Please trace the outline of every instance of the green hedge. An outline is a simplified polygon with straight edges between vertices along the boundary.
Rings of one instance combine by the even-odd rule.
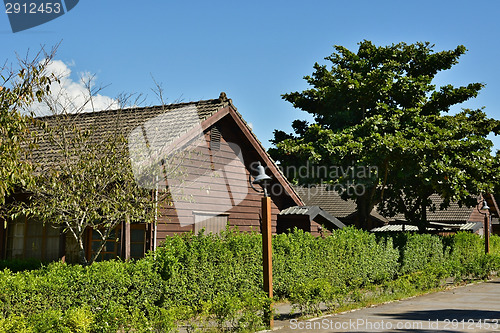
[[[263,327],[262,312],[270,303],[262,289],[262,244],[260,234],[245,234],[229,231],[218,237],[211,235],[185,235],[168,238],[160,248],[143,259],[131,262],[111,261],[96,263],[87,267],[54,263],[39,269],[16,272],[6,269],[0,272],[0,332],[114,332],[123,331],[146,332],[167,332],[182,324],[192,328],[209,326],[221,328],[229,324],[234,330],[253,331]],[[306,312],[318,312],[320,304],[333,308],[348,302],[360,301],[365,292],[376,294],[378,290],[396,293],[403,290],[426,290],[437,286],[448,276],[456,279],[483,278],[500,267],[500,237],[491,237],[492,254],[484,255],[484,242],[479,236],[467,233],[446,237],[419,234],[377,235],[351,228],[344,228],[325,238],[319,238],[298,230],[291,233],[278,235],[273,238],[273,273],[275,298],[288,300]]]

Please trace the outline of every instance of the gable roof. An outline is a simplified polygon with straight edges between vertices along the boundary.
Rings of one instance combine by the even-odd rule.
[[[309,217],[309,221],[314,221],[318,223],[328,225],[335,228],[344,228],[345,226],[341,221],[324,210],[317,206],[294,206],[283,210],[278,214],[281,216],[305,216]]]
[[[477,206],[469,207],[464,205],[460,206],[457,202],[450,202],[450,206],[442,210],[439,208],[443,200],[440,195],[434,194],[430,196],[432,203],[436,208],[434,212],[430,210],[430,207],[427,208],[427,219],[429,222],[446,223],[468,223],[472,213],[473,213]],[[493,215],[498,216],[498,209],[495,201],[493,195],[485,194],[490,210]],[[400,213],[393,217],[388,218],[390,223],[396,223],[406,220],[404,214]]]
[[[466,231],[475,232],[484,227],[482,222],[471,222],[463,224],[454,224],[432,223],[431,221],[430,225],[427,229],[427,231],[445,232]],[[372,232],[419,232],[419,227],[412,225],[392,224],[375,228],[370,231]]]
[[[349,199],[347,200],[342,199],[338,192],[334,190],[328,190],[326,186],[319,185],[315,186],[310,186],[306,187],[298,186],[294,188],[307,206],[318,206],[330,214],[340,219],[351,219],[357,212],[357,206],[354,200]],[[373,209],[370,215],[373,218],[382,222],[387,222],[387,220],[374,209]]]
[[[119,109],[115,110],[107,110],[92,112],[84,112],[75,114],[55,115],[40,117],[36,118],[37,120],[45,123],[49,126],[56,126],[60,124],[67,127],[72,126],[86,130],[91,130],[94,137],[99,137],[106,133],[116,131],[126,137],[131,131],[162,114],[169,113],[169,117],[162,118],[163,122],[162,127],[169,129],[170,140],[177,138],[186,133],[196,125],[213,115],[222,108],[227,107],[230,102],[217,99],[194,102],[147,107]],[[56,159],[58,155],[58,149],[45,139],[40,128],[33,126],[32,130],[42,135],[41,140],[37,142],[37,147],[33,152],[32,157],[43,163],[50,163]],[[198,118],[186,115],[186,109],[191,110],[190,114],[197,114]],[[71,135],[73,133],[65,133]]]
[[[96,140],[105,134],[115,131],[127,137],[134,129],[141,128],[145,132],[144,125],[150,122],[149,126],[155,126],[156,119],[161,119],[161,129],[167,129],[166,133],[162,132],[162,144],[174,143],[178,145],[189,140],[196,135],[212,126],[224,117],[231,117],[241,131],[256,151],[264,164],[271,172],[273,177],[280,183],[296,204],[303,205],[302,201],[274,161],[267,153],[263,146],[226,94],[222,92],[218,99],[204,100],[192,102],[146,107],[140,107],[71,114],[46,116],[37,118],[37,121],[55,126],[62,121],[78,128],[91,130],[93,139]],[[42,130],[37,126],[32,126],[32,130],[41,135],[36,147],[32,152],[31,158],[45,164],[55,163],[60,156],[57,148],[45,139]]]

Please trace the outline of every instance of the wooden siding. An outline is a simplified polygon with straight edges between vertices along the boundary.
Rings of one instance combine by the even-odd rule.
[[[471,214],[468,220],[468,222],[484,222],[484,214],[480,213],[477,209],[478,208],[474,208],[476,207],[472,208]]]
[[[184,159],[183,164],[185,168],[184,181],[183,185],[186,192],[195,193],[196,197],[191,202],[173,203],[174,206],[160,207],[157,229],[157,245],[166,237],[178,233],[194,231],[195,212],[216,212],[228,215],[228,224],[243,232],[248,232],[253,230],[260,231],[262,193],[258,193],[253,190],[249,181],[251,163],[257,161],[263,162],[253,145],[239,130],[231,117],[225,117],[217,122],[217,129],[220,134],[220,143],[215,150],[210,149],[211,133],[211,128],[206,129],[203,140],[200,140],[190,148],[192,153]],[[286,194],[281,185],[274,179],[271,184],[274,188],[277,195],[271,194],[272,231],[276,234],[276,224],[277,216],[280,210],[295,204],[294,200]],[[235,158],[240,152],[237,148],[241,149],[244,165],[240,160]],[[169,188],[173,182],[168,181]],[[236,143],[235,147],[229,143]]]

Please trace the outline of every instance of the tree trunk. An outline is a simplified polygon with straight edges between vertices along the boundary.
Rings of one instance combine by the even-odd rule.
[[[85,266],[89,263],[88,262],[86,256],[85,250],[83,242],[83,239],[77,239],[77,241],[79,248],[79,263]]]
[[[370,214],[373,209],[375,205],[371,199],[370,193],[365,193],[363,196],[357,197],[356,201],[357,209],[357,227],[361,229],[367,230],[371,230],[373,226],[372,227],[372,222],[370,218]]]
[[[420,220],[418,225],[420,234],[421,233],[425,233],[427,230],[428,223],[427,220],[427,213],[426,209],[427,207],[427,203],[426,205],[427,200],[423,199],[425,200],[421,200],[420,207]]]

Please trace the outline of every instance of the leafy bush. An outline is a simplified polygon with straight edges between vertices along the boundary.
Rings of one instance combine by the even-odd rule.
[[[162,306],[166,308],[179,307],[185,310],[179,312],[177,318],[191,322],[193,317],[198,317],[198,323],[214,321],[219,326],[230,321],[234,329],[263,328],[261,313],[267,298],[262,289],[262,244],[260,234],[244,234],[228,230],[219,236],[186,234],[169,238],[153,253],[148,258],[155,263],[156,269],[164,280]]]
[[[296,302],[303,308],[317,309],[318,304],[342,297],[349,290],[356,289],[371,283],[379,283],[393,278],[397,271],[398,252],[393,248],[391,239],[377,241],[375,235],[351,228],[334,231],[328,238],[317,238],[300,230],[296,230],[292,233],[275,236],[273,247],[274,252],[273,259],[274,289],[276,296]]]
[[[0,270],[8,269],[13,272],[17,272],[27,270],[33,270],[42,268],[43,264],[40,260],[36,259],[16,259],[12,260],[0,260]]]
[[[96,263],[86,267],[61,263],[53,263],[35,270],[3,269],[0,273],[0,332],[115,332],[119,331],[148,332],[154,331],[169,332],[182,323],[192,329],[222,329],[228,325],[235,331],[253,331],[263,328],[263,312],[269,308],[270,301],[262,290],[262,243],[260,234],[244,234],[228,230],[220,236],[187,234],[168,238],[162,246],[142,259],[130,262],[112,261]],[[300,230],[275,236],[273,240],[273,266],[274,294],[276,299],[287,299],[303,311],[310,313],[320,312],[320,305],[332,308],[351,302],[362,302],[365,294],[380,295],[387,293],[402,295],[439,286],[445,277],[453,276],[457,279],[484,277],[500,269],[500,237],[491,236],[491,254],[484,255],[484,241],[477,235],[465,233],[443,238],[435,235],[407,234],[379,236],[352,228],[337,230],[325,238],[318,238]]]

